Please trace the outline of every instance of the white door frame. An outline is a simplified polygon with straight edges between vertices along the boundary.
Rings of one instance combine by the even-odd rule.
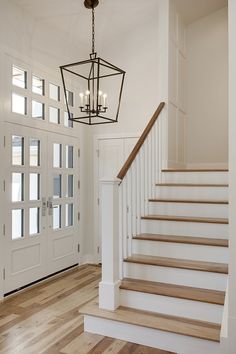
[[[94,135],[93,147],[94,175],[94,219],[94,261],[95,263],[99,263],[101,261],[100,257],[99,246],[100,248],[99,232],[98,227],[99,229],[99,141],[103,140],[137,138],[139,138],[141,134],[139,133],[117,133],[115,134],[100,134]]]

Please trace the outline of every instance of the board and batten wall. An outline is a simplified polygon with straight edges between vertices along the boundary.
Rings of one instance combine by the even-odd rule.
[[[185,167],[186,157],[186,121],[187,117],[186,113],[186,63],[187,59],[186,42],[186,26],[176,8],[173,0],[170,1],[169,20],[169,50],[168,93],[168,103],[169,101],[168,110],[168,167],[174,168],[177,167]]]
[[[228,23],[227,6],[187,26],[187,110],[188,114],[187,135],[187,163],[188,167],[226,167],[228,162]]]

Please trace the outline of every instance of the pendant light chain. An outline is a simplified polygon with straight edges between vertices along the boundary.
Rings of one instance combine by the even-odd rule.
[[[95,53],[95,10],[93,6],[92,11],[92,53]]]

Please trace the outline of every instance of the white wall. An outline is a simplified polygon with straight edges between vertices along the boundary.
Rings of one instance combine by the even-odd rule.
[[[214,165],[219,167],[227,165],[228,159],[228,113],[227,111],[228,99],[228,30],[227,7],[216,12],[189,25],[187,29],[187,105],[188,118],[187,139],[187,161],[188,165]]]
[[[186,144],[186,139],[185,135],[186,131],[186,62],[187,58],[186,47],[186,27],[174,4],[174,0],[172,0],[170,8],[169,26],[169,72],[168,85],[169,83],[168,94],[169,103],[168,112],[168,167],[174,168],[177,167],[182,168],[185,166]]]
[[[229,0],[229,165],[230,187],[230,202],[229,206],[230,230],[230,250],[229,273],[230,273],[229,280],[229,339],[230,351],[226,354],[234,354],[236,346],[236,338],[235,334],[236,322],[236,249],[236,220],[235,216],[236,212],[236,141],[235,137],[236,135],[236,93],[236,0]]]

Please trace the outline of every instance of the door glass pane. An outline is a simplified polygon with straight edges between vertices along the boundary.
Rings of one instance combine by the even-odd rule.
[[[44,119],[44,104],[33,100],[32,103],[32,116],[33,118]]]
[[[36,207],[34,208],[30,208],[29,211],[29,234],[32,235],[39,234],[40,230],[39,229],[39,222],[40,208]]]
[[[73,196],[73,175],[67,175],[67,186],[66,197],[72,198]]]
[[[69,120],[69,116],[68,112],[64,112],[64,123],[65,127],[73,128],[73,121],[71,120]],[[73,115],[71,112],[71,116],[73,119]]]
[[[52,99],[58,101],[60,100],[60,87],[56,85],[50,83],[49,86],[49,95],[50,99]]]
[[[26,97],[18,95],[18,94],[13,93],[12,96],[12,112],[23,115],[27,114],[26,113]]]
[[[18,239],[24,236],[24,231],[23,233],[24,225],[24,210],[22,209],[15,209],[13,210],[12,211],[12,238],[13,240]]]
[[[36,76],[33,76],[32,79],[32,90],[33,92],[38,94],[40,95],[44,95],[44,86],[45,88],[44,80]]]
[[[39,200],[40,198],[40,174],[34,173],[30,173],[30,191],[29,200],[32,201]]]
[[[69,104],[72,108],[73,107],[73,103],[74,97],[73,96],[73,92],[66,90],[66,95],[68,103],[68,106]]]
[[[12,173],[12,202],[20,202],[24,200],[24,174],[22,173]]]
[[[62,176],[60,175],[54,175],[53,180],[53,189],[54,191],[53,198],[61,198],[62,194],[61,181],[62,183]]]
[[[53,167],[56,168],[61,168],[62,166],[62,145],[57,143],[54,143],[53,146]]]
[[[32,138],[30,138],[30,166],[34,167],[36,166],[40,166],[40,140]]]
[[[13,66],[12,69],[12,84],[19,87],[24,88],[26,88],[26,80],[27,76],[26,71],[15,66]]]
[[[49,121],[52,123],[59,124],[60,122],[60,110],[57,108],[53,107],[49,107]]]
[[[24,138],[19,136],[12,136],[12,164],[15,165],[23,165],[24,163]]]
[[[53,227],[54,231],[56,229],[60,229],[61,227],[61,205],[54,205],[53,208]]]
[[[73,146],[69,145],[66,145],[66,168],[73,168]]]
[[[66,204],[65,207],[65,225],[66,227],[73,226],[73,204]]]

